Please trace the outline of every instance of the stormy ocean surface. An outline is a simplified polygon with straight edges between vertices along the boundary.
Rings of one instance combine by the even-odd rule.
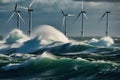
[[[22,31],[15,29],[10,32],[5,38],[3,41],[0,41],[0,80],[120,80],[120,38],[118,37],[113,38],[108,36],[106,37],[95,38],[95,37],[81,39],[75,40],[76,39],[67,38],[63,33],[51,26],[47,25],[43,25],[34,30],[33,32],[31,36],[32,37],[29,37],[22,32]]]

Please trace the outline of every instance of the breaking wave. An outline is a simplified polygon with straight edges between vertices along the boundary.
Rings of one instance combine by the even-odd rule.
[[[114,41],[111,37],[107,36],[105,37],[103,37],[99,40],[94,38],[87,42],[92,45],[102,46],[109,47],[113,45],[114,43]]]
[[[37,39],[41,40],[45,40],[58,41],[66,43],[69,42],[68,38],[61,32],[53,27],[48,25],[44,25],[40,26],[33,32],[32,37],[36,38],[37,36]]]
[[[14,30],[10,32],[6,38],[6,43],[8,44],[15,43],[19,42],[17,43],[22,43],[28,40],[29,40],[29,36],[28,38],[21,30],[15,29]]]
[[[39,79],[45,80],[48,79],[53,79],[57,80],[62,79],[74,79],[72,80],[81,79],[87,79],[92,80],[96,79],[98,80],[103,79],[108,80],[106,79],[111,79],[111,76],[113,80],[117,80],[119,78],[118,74],[120,74],[120,65],[119,63],[111,62],[112,61],[96,60],[90,61],[84,58],[78,57],[75,59],[62,57],[58,57],[53,55],[49,53],[43,53],[42,55],[35,57],[32,58],[25,61],[21,63],[11,63],[2,67],[1,69],[7,73],[8,72],[12,73],[6,76],[10,78],[15,76],[20,78],[22,78],[18,76],[32,76],[27,79],[32,79],[34,80],[34,78]],[[38,76],[34,76],[33,74],[37,74],[35,73],[39,74]],[[18,73],[14,74],[15,72],[20,72]],[[104,76],[108,75],[107,77]],[[109,75],[110,73],[112,75]]]
[[[1,41],[0,42],[0,79],[2,80],[6,79],[15,80],[26,80],[24,79],[31,80],[102,80],[117,80],[119,79],[120,71],[120,44],[113,41],[115,40],[108,36],[100,38],[101,39],[97,38],[88,39],[81,41],[71,40],[66,37],[63,33],[49,25],[43,25],[33,31],[32,35],[30,38],[23,33],[22,31],[15,29],[9,33],[5,40]],[[119,42],[119,38],[117,38],[118,43]]]

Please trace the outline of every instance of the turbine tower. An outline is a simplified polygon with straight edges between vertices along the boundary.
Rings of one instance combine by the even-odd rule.
[[[106,11],[102,16],[98,22],[99,24],[101,21],[105,16],[106,14],[106,36],[109,36],[109,15],[111,12],[110,11]]]
[[[81,26],[82,24],[81,31],[81,36],[83,39],[84,35],[84,16],[88,21],[88,18],[86,14],[86,10],[85,12],[83,5],[83,0],[82,0],[82,4],[80,13],[79,13],[73,23],[77,22],[76,21],[80,16],[81,15],[82,19],[82,23]]]
[[[29,37],[31,35],[32,29],[32,15],[33,9],[31,8],[35,0],[34,0],[28,5],[30,6],[26,7],[21,6],[19,7],[28,11],[29,19]]]
[[[10,21],[16,13],[17,19],[17,29],[20,29],[20,19],[24,22],[23,18],[21,17],[20,12],[18,9],[17,11],[18,5],[17,1],[15,7],[14,11],[10,17],[7,22],[11,22]]]
[[[67,29],[66,18],[71,16],[75,16],[72,14],[68,14],[64,13],[65,12],[61,9],[60,9],[62,14],[63,14],[63,19],[62,26],[62,30],[63,30],[65,35],[67,35]]]

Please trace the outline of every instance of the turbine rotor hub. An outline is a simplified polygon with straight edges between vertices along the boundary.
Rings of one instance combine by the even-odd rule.
[[[82,10],[81,13],[86,13],[86,11]]]
[[[68,14],[65,14],[65,16],[68,16]]]
[[[28,9],[28,11],[33,11],[33,9]]]
[[[18,13],[22,12],[18,10],[19,11],[15,11]]]
[[[110,11],[106,11],[106,13],[112,13]]]

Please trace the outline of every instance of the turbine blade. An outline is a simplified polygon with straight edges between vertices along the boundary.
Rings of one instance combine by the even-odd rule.
[[[25,23],[24,19],[21,17],[20,13],[17,13],[20,19]]]
[[[60,9],[63,15],[65,15],[64,11],[61,9]]]
[[[77,16],[73,23],[73,25],[80,16],[81,14],[81,11]]]
[[[76,16],[73,14],[68,14],[68,16]]]
[[[86,14],[87,13],[83,13],[84,17],[88,20],[88,18]]]
[[[16,2],[15,9],[16,12],[17,8],[18,3]]]
[[[62,30],[63,30],[65,22],[65,15],[63,18],[62,26]]]
[[[20,6],[18,7],[26,10],[28,10],[28,8],[26,7]]]
[[[10,17],[7,22],[7,23],[10,22],[10,21],[15,14],[15,11]]]
[[[82,1],[81,9],[83,10],[84,6],[83,4],[83,0]]]
[[[33,4],[35,1],[36,0],[34,0],[30,3],[29,8],[31,8]]]
[[[106,13],[104,13],[98,22],[99,24],[101,21],[104,17]]]
[[[59,8],[61,12],[64,16],[65,15],[64,11],[60,8],[56,2],[55,3],[58,8],[58,10]]]

